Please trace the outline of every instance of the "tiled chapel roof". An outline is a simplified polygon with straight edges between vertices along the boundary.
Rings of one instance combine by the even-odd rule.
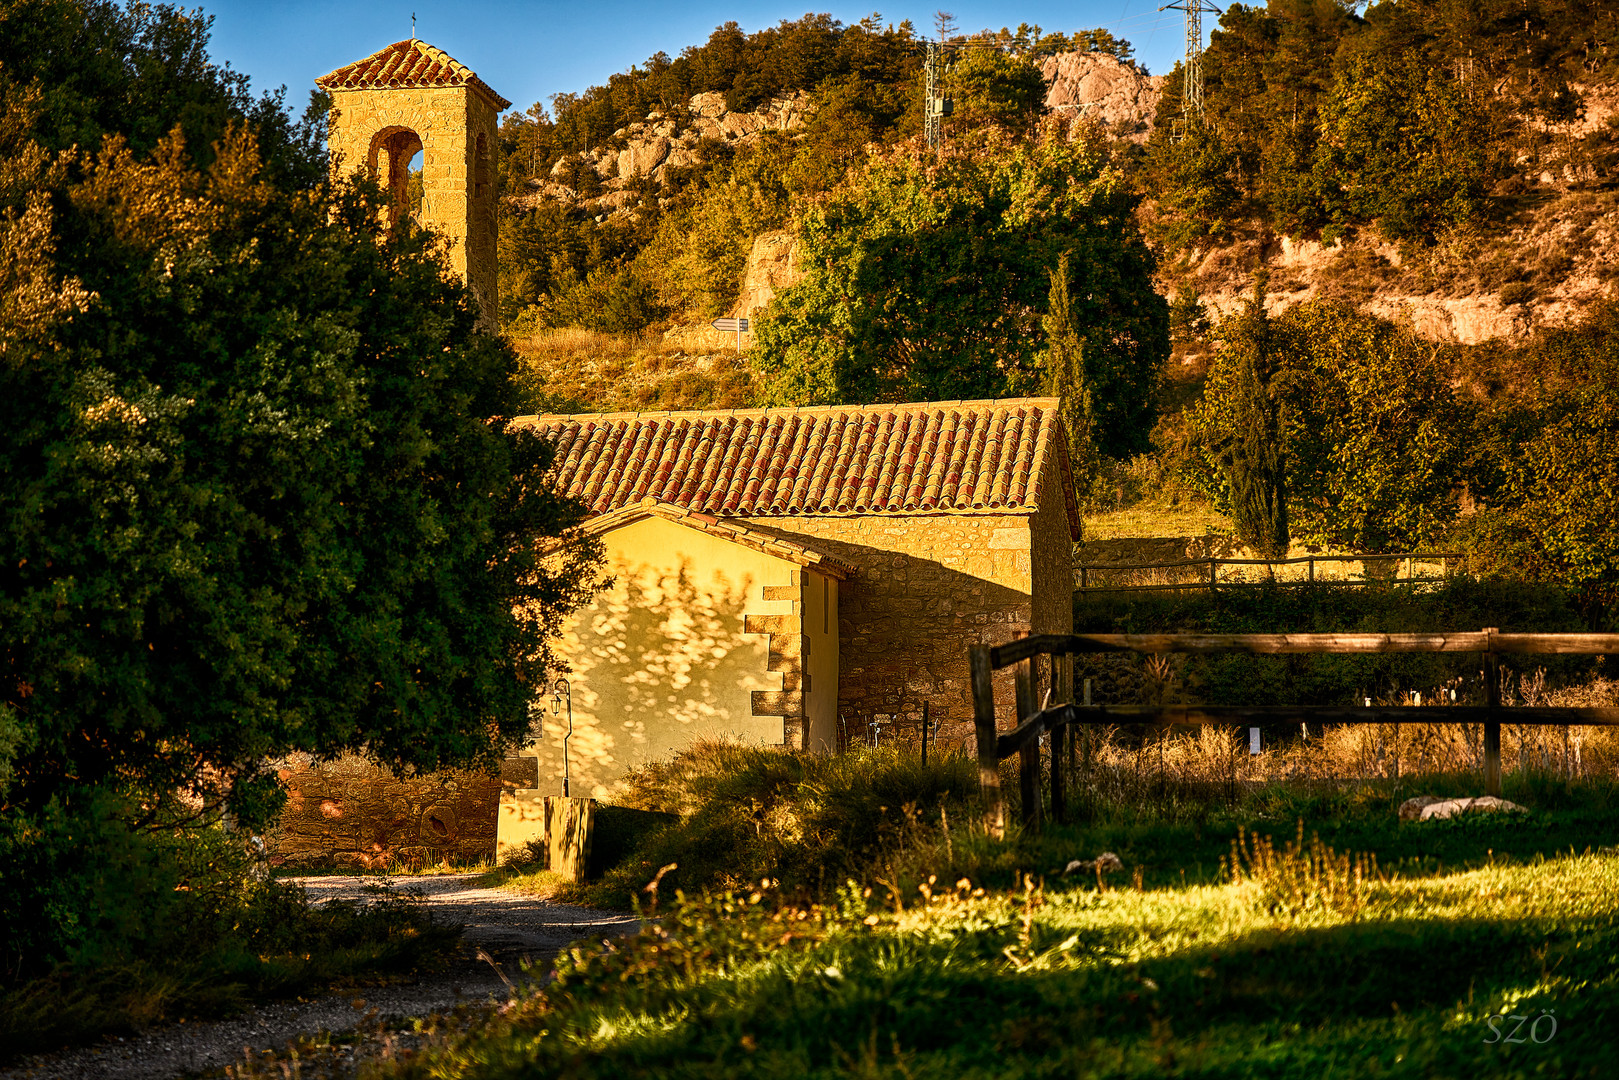
[[[520,418],[557,445],[557,479],[567,493],[582,500],[593,514],[607,514],[645,499],[717,517],[973,514],[1027,514],[1037,511],[1042,498],[1061,498],[1074,536],[1079,521],[1065,439],[1055,397],[881,405],[648,413],[549,415]]]
[[[394,43],[364,59],[351,63],[315,80],[316,84],[326,90],[361,89],[435,88],[467,85],[475,87],[492,99],[500,111],[510,107],[511,103],[493,90],[470,69],[439,49],[417,39],[411,39]]]

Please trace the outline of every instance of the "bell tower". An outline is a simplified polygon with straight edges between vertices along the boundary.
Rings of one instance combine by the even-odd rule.
[[[446,238],[451,266],[472,289],[488,322],[493,323],[498,309],[496,261],[496,196],[493,157],[496,147],[498,113],[511,105],[463,64],[421,40],[400,41],[314,81],[334,99],[329,141],[334,171],[367,173],[393,194],[390,221],[409,216]],[[421,152],[419,206],[410,163]]]

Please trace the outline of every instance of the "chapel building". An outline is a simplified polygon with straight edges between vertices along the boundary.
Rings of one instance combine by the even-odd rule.
[[[627,771],[707,737],[831,752],[858,743],[917,737],[925,702],[939,743],[971,746],[972,710],[968,646],[1072,629],[1072,546],[1081,528],[1064,430],[1054,397],[858,406],[521,417],[556,447],[555,483],[590,509],[586,530],[603,543],[613,584],[570,620],[557,651],[569,665],[571,719],[538,706],[539,730],[518,798],[562,794],[609,799]],[[1012,716],[1012,677],[1005,671],[996,681],[1001,716]]]

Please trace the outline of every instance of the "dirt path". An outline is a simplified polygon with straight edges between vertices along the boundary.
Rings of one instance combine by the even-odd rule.
[[[244,1053],[281,1049],[291,1040],[324,1032],[342,1033],[364,1023],[368,1028],[397,1027],[398,1022],[472,1003],[504,1000],[509,992],[494,968],[476,954],[484,950],[510,978],[519,978],[521,959],[543,962],[574,941],[631,933],[637,926],[634,916],[556,903],[475,885],[478,874],[394,879],[395,886],[422,889],[425,905],[437,920],[464,925],[463,945],[448,971],[407,983],[327,996],[312,1000],[268,1003],[232,1019],[154,1029],[137,1038],[114,1040],[34,1058],[0,1073],[0,1080],[157,1080],[219,1071],[227,1064],[244,1061]],[[315,902],[359,897],[362,886],[379,882],[375,877],[317,877],[297,879]]]

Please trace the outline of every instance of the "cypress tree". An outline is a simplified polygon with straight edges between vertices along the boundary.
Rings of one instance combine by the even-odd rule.
[[[1282,558],[1289,548],[1290,535],[1287,511],[1286,456],[1280,429],[1279,405],[1271,387],[1275,346],[1273,330],[1264,306],[1267,276],[1262,270],[1256,280],[1254,292],[1244,311],[1225,332],[1224,348],[1235,350],[1237,359],[1231,429],[1222,449],[1221,460],[1229,484],[1232,515],[1238,537],[1265,558]]]
[[[1059,411],[1068,439],[1076,486],[1083,493],[1087,492],[1099,469],[1099,453],[1096,447],[1091,384],[1085,369],[1084,345],[1073,326],[1069,287],[1069,252],[1062,252],[1056,267],[1049,271],[1050,285],[1047,314],[1041,318],[1047,341],[1043,359],[1046,376],[1046,393],[1061,400]]]

